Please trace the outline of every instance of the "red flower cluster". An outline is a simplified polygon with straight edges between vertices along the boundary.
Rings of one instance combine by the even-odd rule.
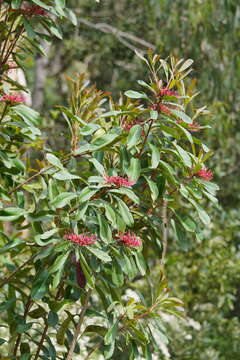
[[[204,169],[199,170],[195,175],[201,178],[202,178],[203,181],[208,181],[212,180],[213,176],[213,175],[212,171],[206,168],[202,168]]]
[[[170,108],[162,104],[154,104],[153,106],[152,104],[151,110],[155,110],[163,113],[170,114],[171,114],[170,110],[168,109]]]
[[[142,242],[142,240],[133,233],[127,232],[129,233],[124,234],[120,234],[117,236],[124,245],[128,247],[137,247],[141,246]]]
[[[196,122],[194,122],[190,124],[186,124],[188,125],[188,130],[191,132],[198,132],[202,129],[200,129],[200,124]],[[185,121],[179,119],[178,121],[177,119],[177,123],[181,124],[182,123]]]
[[[95,243],[97,239],[95,235],[91,234],[92,235],[86,234],[82,234],[78,235],[74,233],[72,233],[64,235],[64,239],[69,240],[74,243],[80,246],[86,246],[91,245]]]
[[[164,88],[160,90],[159,95],[162,96],[173,96],[177,97],[178,95],[179,94],[175,91],[168,90],[167,88]]]
[[[143,124],[143,123],[142,119],[135,118],[137,119],[134,119],[130,122],[123,121],[121,125],[122,128],[127,132],[129,132],[133,126],[138,125],[142,126]],[[145,132],[143,129],[141,133],[143,137],[144,135],[145,137]]]
[[[3,95],[0,99],[0,102],[7,102],[12,104],[17,103],[23,103],[25,100],[23,96],[19,95],[8,95],[7,94]]]
[[[118,176],[105,176],[104,178],[106,182],[106,184],[113,184],[118,187],[124,186],[129,187],[130,187],[135,184],[135,182],[125,178]]]

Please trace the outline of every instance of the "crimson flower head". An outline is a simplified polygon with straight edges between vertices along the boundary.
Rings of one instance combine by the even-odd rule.
[[[128,179],[118,176],[105,176],[104,179],[106,184],[112,184],[118,187],[124,186],[129,187],[133,186],[136,183],[127,178]]]
[[[26,5],[24,8],[24,14],[32,16],[34,15],[41,16],[46,16],[48,15],[47,11],[40,7],[41,6],[35,5]]]
[[[186,125],[188,125],[188,130],[191,132],[198,132],[202,129],[200,129],[200,124],[196,122],[194,122]],[[176,121],[178,122],[177,123],[181,124],[181,123],[185,122],[184,121],[180,119]]]
[[[133,126],[137,125],[137,124],[142,126],[143,124],[142,120],[140,119],[135,119],[130,122],[126,122],[124,121],[121,125],[122,128],[127,132],[129,132]],[[143,137],[144,135],[145,137],[145,133],[144,128],[141,133]]]
[[[0,99],[0,102],[6,102],[12,104],[19,103],[23,103],[25,100],[23,96],[19,95],[8,95],[7,94],[3,95]]]
[[[212,180],[213,176],[213,175],[212,171],[206,168],[204,168],[200,170],[196,173],[196,176],[200,177],[200,179],[201,177],[203,181],[208,181]]]
[[[127,232],[129,233],[121,234],[117,235],[117,239],[118,237],[122,243],[127,247],[137,247],[141,246],[142,242],[142,240],[138,237],[132,232],[133,233]]]
[[[95,235],[91,234],[87,234],[85,233],[78,235],[74,233],[71,233],[64,235],[64,239],[67,240],[68,240],[80,246],[86,246],[91,245],[95,243],[97,239]]]
[[[164,88],[160,90],[159,95],[162,96],[173,96],[177,97],[178,95],[179,94],[175,91],[168,90],[167,88]]]
[[[198,132],[202,129],[200,129],[200,124],[196,122],[192,122],[194,123],[188,124],[189,128],[189,131],[192,132]]]
[[[167,107],[166,105],[160,104],[154,104],[151,106],[151,110],[155,110],[160,112],[162,113],[171,114],[170,110],[168,109],[171,107],[172,109],[172,106],[171,106]]]

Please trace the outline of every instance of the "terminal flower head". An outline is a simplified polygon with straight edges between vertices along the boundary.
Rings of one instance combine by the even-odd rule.
[[[80,246],[86,246],[91,245],[95,243],[97,239],[95,235],[91,234],[87,234],[85,233],[78,235],[74,233],[70,233],[65,235],[64,234],[64,239],[67,240],[71,241],[71,242]]]
[[[212,180],[213,176],[213,175],[212,171],[206,168],[202,168],[204,169],[199,170],[195,175],[200,178],[202,178],[203,181],[208,181]]]
[[[106,184],[112,184],[118,187],[124,186],[129,187],[133,186],[136,183],[127,178],[128,179],[118,176],[105,176],[104,179]]]
[[[142,242],[142,240],[138,237],[132,232],[133,233],[127,232],[129,233],[121,234],[117,235],[117,239],[118,237],[121,243],[122,241],[122,244],[128,247],[137,247],[141,246]]]
[[[4,95],[0,98],[1,103],[2,102],[6,102],[11,104],[22,103],[23,103],[25,99],[24,98],[23,96],[19,95],[8,95],[6,94]]]
[[[178,95],[179,94],[175,91],[172,91],[166,88],[162,88],[161,90],[160,88],[159,95],[162,96],[173,96],[177,97]]]

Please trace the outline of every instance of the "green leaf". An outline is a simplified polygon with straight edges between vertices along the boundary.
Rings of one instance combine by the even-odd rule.
[[[123,188],[123,187],[119,189],[113,189],[108,192],[113,193],[125,195],[131,200],[137,204],[141,203],[140,202],[139,198],[136,195],[133,191],[127,188]]]
[[[93,141],[92,145],[94,146],[94,150],[98,150],[110,145],[111,144],[115,142],[119,137],[119,135],[117,134],[112,134],[110,133],[98,138],[94,141]]]
[[[56,335],[57,343],[60,345],[64,345],[65,334],[67,330],[68,328],[69,330],[69,325],[72,319],[72,318],[71,314],[68,314],[68,316],[62,323],[62,324],[58,330]]]
[[[106,174],[105,170],[103,166],[97,159],[93,158],[89,160],[94,166],[99,173],[103,176]]]
[[[94,248],[89,246],[88,248],[88,252],[89,251],[95,256],[105,263],[107,262],[111,262],[112,260],[110,256],[105,252],[95,247]]]
[[[110,228],[107,222],[103,216],[98,213],[97,215],[100,229],[100,238],[106,242],[108,243],[111,242],[112,238],[112,233]]]
[[[141,170],[141,166],[140,161],[138,158],[131,158],[130,165],[127,171],[127,174],[131,181],[137,181],[140,175]]]
[[[47,318],[48,325],[52,327],[56,327],[56,326],[58,323],[59,319],[57,313],[56,313],[52,311],[50,311],[48,315],[48,320]]]
[[[15,113],[19,115],[26,123],[27,125],[32,126],[34,123],[34,125],[38,125],[39,121],[39,113],[34,110],[30,108],[25,105],[22,104],[20,105],[15,106],[11,109],[13,109]],[[41,133],[38,129],[39,135],[41,135]]]
[[[60,160],[54,155],[50,153],[47,153],[46,158],[49,163],[60,169],[63,169],[63,166]]]
[[[76,179],[80,179],[80,177],[76,175],[72,174],[65,169],[61,171],[59,171],[56,173],[52,175],[52,177],[58,180],[63,181]]]
[[[135,252],[134,255],[136,262],[138,268],[142,276],[144,276],[146,273],[147,267],[143,254],[140,252]]]
[[[64,192],[56,196],[50,203],[51,206],[57,208],[61,208],[65,206],[70,203],[70,201],[78,196],[76,193],[71,192]]]
[[[127,139],[127,148],[129,149],[136,145],[140,140],[141,139],[142,127],[139,125],[134,125],[130,130]]]
[[[191,219],[192,218],[186,215],[183,215],[177,212],[175,212],[175,214],[177,218],[186,231],[193,232],[197,231],[196,230],[196,226],[195,222]]]
[[[20,239],[15,239],[15,240],[8,243],[2,247],[0,249],[0,254],[2,254],[9,251],[9,249],[11,249],[17,247],[19,245],[23,244],[24,242],[24,240]]]
[[[151,197],[153,202],[154,202],[158,199],[159,193],[158,188],[156,183],[150,179],[148,177],[144,176],[149,186],[151,193]]]
[[[95,195],[98,190],[94,190],[89,187],[85,187],[80,193],[78,199],[80,203],[82,203],[88,201],[89,199]]]
[[[192,124],[192,120],[188,115],[183,112],[182,111],[170,108],[169,107],[169,111],[173,114],[177,116],[179,118],[185,122],[189,124]]]
[[[151,168],[155,169],[156,167],[157,169],[160,159],[160,152],[156,146],[150,143],[149,144],[152,154],[151,159]]]
[[[0,338],[0,345],[4,344],[4,343],[8,341],[2,338]]]
[[[127,226],[131,226],[130,227],[134,225],[134,220],[132,215],[128,207],[121,199],[117,198],[119,211],[123,219]]]
[[[185,150],[174,142],[173,143],[174,147],[176,148],[184,164],[185,165],[190,168],[192,167],[192,163],[191,158]]]
[[[115,342],[115,340],[117,333],[118,325],[119,321],[116,321],[109,329],[106,334],[104,338],[104,341],[106,345],[108,345]]]
[[[176,181],[174,175],[174,171],[171,166],[167,163],[161,160],[159,162],[165,171],[166,175],[167,176],[169,181],[175,185],[176,185]]]
[[[46,310],[42,307],[38,305],[38,308],[37,308],[33,310],[28,313],[28,317],[29,315],[30,317],[35,319],[44,318],[46,314]]]
[[[189,198],[188,200],[191,202],[197,211],[200,219],[203,223],[205,225],[209,225],[211,221],[209,216],[205,210],[195,201],[194,200]]]
[[[146,94],[145,93],[141,93],[136,91],[130,90],[124,92],[125,96],[127,96],[127,97],[136,99],[143,98],[147,99],[148,98]]]
[[[53,264],[51,265],[49,269],[49,273],[51,274],[57,271],[62,269],[69,256],[69,252],[71,251],[66,251],[68,252],[64,253],[59,256],[57,256],[57,257]]]
[[[49,279],[49,273],[45,268],[44,270],[39,273],[41,274],[37,274],[32,285],[31,291],[31,295],[32,299],[36,300],[40,300],[45,294],[47,292]]]
[[[0,210],[0,221],[12,221],[16,220],[21,217],[27,214],[27,211],[21,208],[9,207],[10,208],[5,208],[2,210]]]
[[[43,239],[43,240],[48,239],[54,234],[60,230],[57,228],[53,228],[55,229],[52,229],[48,231],[47,231],[40,235],[40,238]]]

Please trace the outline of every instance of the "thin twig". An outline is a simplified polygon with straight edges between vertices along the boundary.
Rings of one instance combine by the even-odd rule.
[[[29,294],[28,298],[25,308],[25,309],[24,313],[23,318],[26,319],[28,313],[33,303],[30,295]],[[19,334],[17,338],[13,353],[14,356],[18,355],[17,354],[18,348],[21,340],[22,334]]]
[[[39,356],[41,350],[46,336],[48,328],[48,324],[46,320],[45,319],[46,323],[45,321],[45,326],[43,331],[41,339],[38,346],[37,351],[35,355],[34,360],[37,360]]]
[[[73,353],[79,336],[81,331],[81,328],[83,323],[83,319],[88,306],[88,302],[91,295],[92,291],[93,290],[89,289],[86,296],[81,312],[80,311],[79,321],[75,331],[74,335],[66,360],[72,360]]]
[[[32,255],[29,259],[15,270],[14,270],[10,276],[0,283],[0,288],[5,285],[5,284],[9,282],[9,280],[15,276],[17,272],[18,272],[29,263],[37,256],[37,252],[36,254]]]
[[[100,347],[103,342],[103,340],[99,341],[101,342],[96,343],[87,356],[84,360],[89,360],[89,359],[94,352]]]
[[[148,130],[145,136],[140,152],[137,156],[139,158],[140,158],[144,149],[144,147],[145,145],[149,134],[153,123],[153,120],[151,119]]]
[[[163,199],[162,214],[162,219],[163,225],[162,236],[163,248],[161,260],[161,263],[164,267],[166,255],[167,251],[168,241],[168,216],[167,209],[168,201],[165,199]]]
[[[155,50],[156,46],[130,33],[121,31],[118,29],[105,23],[95,23],[97,24],[92,23],[85,19],[81,18],[79,18],[79,22],[84,24],[89,27],[99,30],[105,33],[109,33],[115,36],[122,42],[133,50],[135,50],[135,47],[134,47],[130,44],[121,38],[125,38],[141,45],[147,48],[149,48]]]

